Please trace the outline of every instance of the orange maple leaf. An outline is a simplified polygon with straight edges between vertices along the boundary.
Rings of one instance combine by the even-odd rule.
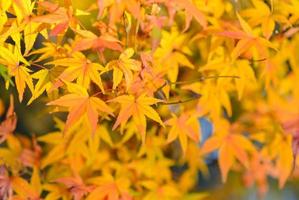
[[[146,116],[151,119],[159,123],[163,126],[165,126],[164,125],[159,115],[150,105],[152,105],[162,101],[158,99],[151,97],[149,97],[144,94],[143,94],[138,97],[136,97],[132,95],[123,95],[115,98],[111,100],[108,101],[111,102],[117,102],[121,104],[121,109],[114,125],[113,126],[113,130],[117,128],[120,124],[124,125],[128,121],[130,117],[133,117],[133,120],[138,130],[141,132],[143,144],[145,140],[146,124]]]
[[[184,153],[186,152],[188,141],[187,136],[191,139],[196,142],[199,142],[200,130],[199,124],[198,120],[196,116],[191,116],[186,113],[182,113],[178,118],[176,115],[172,114],[172,118],[166,121],[165,124],[171,126],[171,128],[168,135],[167,142],[171,142],[175,140],[178,137],[182,148]]]
[[[102,112],[107,113],[113,116],[112,109],[103,101],[99,98],[94,96],[89,96],[86,90],[83,88],[75,84],[68,83],[69,90],[73,91],[73,93],[63,96],[58,99],[48,103],[47,105],[52,105],[68,107],[69,109],[69,113],[66,122],[64,130],[64,132],[68,130],[70,127],[72,125],[80,119],[86,114],[88,118],[93,133],[95,132],[98,120],[99,112]]]
[[[227,122],[223,121],[221,127],[221,131],[217,132],[220,134],[213,136],[206,141],[202,147],[202,153],[204,154],[209,153],[219,148],[219,156],[218,160],[220,169],[222,176],[222,181],[225,182],[227,178],[227,174],[233,165],[236,159],[247,168],[249,167],[249,162],[248,153],[255,151],[254,147],[250,141],[244,136],[240,134],[230,133],[230,131],[224,129],[229,128]]]
[[[258,48],[257,49],[259,53],[259,54],[263,56],[263,58],[267,57],[265,54],[266,50],[266,46],[275,50],[277,48],[272,43],[264,38],[255,35],[252,29],[248,23],[237,13],[237,17],[240,23],[242,30],[237,29],[233,27],[229,27],[237,30],[231,31],[224,31],[217,33],[221,36],[223,36],[239,40],[231,53],[231,57],[233,61],[234,60],[238,58],[239,56],[247,51],[252,47]]]
[[[81,177],[77,175],[78,176],[72,177],[65,177],[56,179],[55,183],[56,182],[61,183],[65,185],[72,196],[74,200],[80,200],[89,193],[93,190],[94,186],[85,185]]]

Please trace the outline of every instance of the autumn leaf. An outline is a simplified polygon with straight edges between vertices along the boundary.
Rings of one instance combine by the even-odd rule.
[[[65,177],[57,179],[55,182],[64,184],[67,188],[71,194],[73,199],[76,200],[80,200],[85,196],[91,192],[93,188],[93,186],[86,186],[83,182],[82,178],[78,175],[74,177]]]
[[[180,143],[184,154],[185,154],[187,148],[188,142],[188,137],[197,143],[199,142],[200,130],[199,124],[198,120],[196,116],[191,116],[186,113],[182,113],[178,118],[176,115],[172,114],[172,118],[166,121],[165,124],[169,126],[171,126],[171,128],[168,135],[167,142],[171,142],[175,140],[177,138],[179,138]]]
[[[114,60],[109,62],[106,66],[107,70],[113,70],[113,89],[117,89],[115,88],[119,85],[123,78],[124,75],[127,87],[128,88],[132,84],[133,76],[133,72],[131,71],[140,71],[141,69],[141,62],[131,58],[133,56],[134,52],[134,50],[130,48],[128,49],[126,49],[120,56],[118,60]]]
[[[55,89],[63,85],[63,81],[71,82],[77,79],[77,83],[81,86],[87,89],[89,88],[91,81],[93,82],[104,92],[103,84],[102,83],[101,78],[101,74],[104,69],[105,68],[100,65],[101,64],[93,63],[89,60],[82,54],[80,53],[76,53],[73,58],[67,58],[59,59],[48,63],[57,66],[62,66],[67,67],[59,76],[57,81],[53,85]]]
[[[288,135],[276,134],[276,136],[270,145],[271,150],[273,147],[273,150],[269,155],[276,160],[275,164],[277,172],[276,174],[278,178],[279,182],[279,187],[282,188],[285,184],[287,179],[290,175],[292,171],[294,162],[293,163],[294,155],[293,157],[292,142],[292,135]],[[266,154],[267,152],[267,148],[264,148],[262,152],[262,153]]]
[[[147,96],[143,94],[138,97],[136,97],[132,95],[125,95],[119,96],[109,101],[110,102],[116,102],[121,104],[121,109],[119,113],[116,121],[112,129],[116,129],[121,123],[122,125],[126,124],[130,117],[132,117],[138,131],[140,131],[142,138],[143,143],[145,141],[146,125],[146,117],[147,117],[157,122],[163,126],[165,126],[164,125],[159,115],[151,106],[152,105],[163,101],[151,97],[147,97]]]
[[[17,119],[16,115],[14,111],[14,100],[12,94],[10,97],[10,105],[7,111],[6,115],[5,120],[0,123],[0,143],[4,142],[10,133],[11,134],[12,134],[16,127]]]
[[[115,178],[108,174],[104,174],[103,176],[94,177],[88,180],[88,182],[92,183],[95,185],[94,190],[90,192],[86,199],[89,200],[99,200],[97,199],[105,200],[121,200],[119,199],[127,200],[131,200],[133,199],[131,195],[125,190],[123,190],[130,186],[129,185],[128,179],[124,177],[120,178]]]
[[[17,193],[19,197],[21,197],[25,199],[31,199],[29,198],[35,199],[39,199],[39,195],[38,191],[36,191],[37,188],[30,184],[24,179],[20,177],[16,176],[15,176],[11,178],[11,182],[13,190]]]
[[[178,75],[179,71],[179,67],[187,67],[191,69],[194,69],[194,65],[190,62],[185,54],[180,49],[180,48],[184,43],[187,38],[185,34],[180,34],[176,28],[172,28],[171,32],[163,31],[162,33],[162,37],[160,45],[157,49],[154,54],[154,65],[158,65],[168,76],[170,81],[172,82],[176,82]],[[188,52],[188,48],[186,48],[187,53]]]
[[[64,32],[65,32],[68,27],[75,29],[77,22],[77,20],[74,15],[74,11],[73,8],[69,7],[66,8],[58,6],[59,5],[49,2],[40,2],[39,5],[45,9],[49,13],[44,15],[36,16],[32,19],[33,22],[46,23],[51,24],[51,25],[55,24],[54,28],[51,31],[50,35],[55,36]]]
[[[240,13],[243,17],[248,18],[248,23],[254,26],[260,25],[263,35],[266,39],[269,39],[272,35],[274,31],[275,27],[275,23],[279,22],[284,23],[289,23],[287,19],[283,14],[276,11],[273,7],[277,5],[276,3],[272,2],[271,5],[267,5],[265,2],[257,0],[252,0],[252,2],[254,6],[244,10]]]
[[[226,127],[221,129],[224,129],[224,131],[221,131],[222,133],[218,135],[215,135],[208,139],[203,145],[201,150],[204,155],[218,149],[219,151],[219,165],[222,177],[222,180],[224,183],[227,179],[227,175],[229,171],[232,167],[236,159],[243,165],[247,168],[249,167],[249,162],[248,153],[254,152],[254,147],[250,141],[247,138],[240,134],[236,134],[225,132]],[[224,123],[224,127],[228,125]]]
[[[39,32],[38,29],[40,25],[40,23],[34,22],[32,19],[33,15],[33,9],[35,6],[35,2],[30,0],[18,1],[20,0],[15,0],[13,6],[14,9],[19,23],[22,23],[18,26],[21,26],[24,32],[24,36],[25,50],[24,55],[28,55],[29,52],[32,48]]]
[[[61,97],[58,99],[48,103],[47,105],[51,105],[67,107],[69,110],[69,112],[65,126],[64,131],[65,132],[85,115],[87,115],[87,117],[91,126],[92,133],[95,132],[98,121],[99,113],[107,113],[113,116],[112,110],[106,103],[99,98],[93,96],[89,96],[86,89],[74,84],[68,83],[68,89],[73,92]]]
[[[237,17],[241,26],[242,30],[230,31],[224,31],[217,33],[221,36],[223,36],[239,40],[234,48],[231,53],[231,57],[233,61],[234,60],[247,51],[252,47],[256,47],[262,58],[268,57],[265,54],[266,51],[265,48],[270,48],[276,50],[276,48],[274,44],[264,38],[255,35],[253,30],[247,22],[237,13]]]
[[[23,99],[23,95],[26,87],[27,85],[32,92],[33,90],[33,84],[32,79],[30,75],[31,70],[25,66],[29,66],[29,64],[21,54],[17,48],[14,49],[14,53],[13,53],[8,49],[2,46],[0,46],[0,61],[3,65],[7,66],[9,75],[15,78],[15,82],[19,95],[19,100],[22,101]]]
[[[75,51],[80,51],[89,49],[93,49],[98,51],[102,51],[107,48],[108,49],[116,50],[117,51],[121,51],[122,49],[122,47],[120,41],[114,37],[108,34],[104,34],[98,37],[98,36],[93,33],[89,31],[81,30],[76,30],[81,37],[74,42],[73,47]]]
[[[203,28],[206,28],[207,26],[207,21],[205,16],[196,6],[192,1],[188,0],[176,0],[175,2],[181,7],[184,9],[185,9],[186,13],[188,13],[188,15],[192,15],[200,24]]]

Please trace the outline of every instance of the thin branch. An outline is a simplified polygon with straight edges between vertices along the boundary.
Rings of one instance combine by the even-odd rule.
[[[199,99],[202,95],[198,95],[194,97],[188,99],[175,101],[169,102],[159,102],[158,104],[164,105],[168,105],[179,104],[185,103],[195,100]]]
[[[238,79],[241,77],[237,76],[231,76],[221,75],[219,76],[214,76],[202,77],[198,79],[190,80],[186,81],[182,81],[172,82],[168,81],[168,84],[172,85],[175,84],[182,84],[180,85],[191,83],[197,82],[201,82],[207,79],[211,79],[226,78],[234,78]]]
[[[47,68],[39,64],[32,62],[31,65],[44,69],[45,69],[49,70]]]

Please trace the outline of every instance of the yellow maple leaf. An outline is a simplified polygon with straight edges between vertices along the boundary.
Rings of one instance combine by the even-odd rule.
[[[109,62],[106,66],[106,69],[109,70],[113,69],[113,89],[115,89],[119,85],[124,75],[125,78],[127,90],[129,88],[132,83],[133,77],[133,72],[131,71],[137,71],[141,70],[141,62],[131,58],[134,53],[134,49],[130,48],[124,51],[120,56],[118,60],[113,60]]]

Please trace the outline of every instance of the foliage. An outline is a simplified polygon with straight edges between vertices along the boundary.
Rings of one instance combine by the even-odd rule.
[[[261,197],[266,193],[268,176],[277,179],[281,189],[287,180],[298,175],[299,160],[297,156],[299,145],[299,101],[298,84],[299,76],[297,52],[299,45],[298,22],[299,4],[297,0],[252,0],[248,1],[210,0],[90,0],[83,1],[68,0],[6,0],[0,2],[0,76],[6,88],[15,87],[18,94],[18,100],[29,105],[33,102],[40,101],[47,105],[56,124],[52,132],[27,137],[15,132],[17,117],[14,110],[14,101],[11,95],[10,105],[0,125],[1,158],[0,177],[0,199],[54,200],[59,199],[115,200],[144,199],[202,199],[207,195],[196,191],[198,172],[208,175],[208,166],[204,159],[211,152],[218,151],[218,161],[223,183],[227,180],[230,171],[240,172],[244,178],[244,186],[257,185]],[[213,126],[213,134],[206,140],[202,140],[204,127],[200,127],[199,118],[209,119]],[[173,167],[186,168],[177,175]],[[56,114],[65,111],[66,117]],[[1,116],[3,106],[1,102]]]

